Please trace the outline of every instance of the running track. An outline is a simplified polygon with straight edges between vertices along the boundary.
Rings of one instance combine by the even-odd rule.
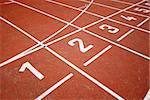
[[[150,100],[149,62],[150,58],[149,49],[149,37],[150,31],[149,26],[150,4],[148,0],[72,0],[1,0],[0,3],[1,8],[0,19],[2,28],[1,29],[1,48],[0,75],[0,99],[3,100],[78,100],[125,100]]]

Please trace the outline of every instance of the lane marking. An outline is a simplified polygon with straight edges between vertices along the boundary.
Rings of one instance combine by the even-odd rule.
[[[113,47],[112,45],[108,45],[108,46],[99,52],[94,56],[88,60],[82,65],[87,66],[93,62],[98,58],[103,55],[103,54],[109,50]],[[132,32],[135,30],[133,29],[131,29],[131,30],[127,32],[127,33],[123,35],[119,38],[117,40],[118,42],[125,38],[127,36]]]
[[[144,100],[150,100],[150,88],[144,98]]]
[[[17,1],[15,1],[13,2],[23,7],[27,8],[31,10],[39,13],[46,16],[54,19],[66,24],[70,23],[58,17],[56,17],[52,15],[38,9],[27,5]],[[69,24],[72,26],[76,28],[79,28],[73,24]]]
[[[71,73],[69,74],[58,82],[47,90],[35,99],[36,100],[42,100],[44,98],[56,89],[65,83],[65,82],[73,77],[73,73]]]
[[[34,37],[30,34],[25,31],[14,24],[0,16],[0,20],[4,21],[6,23],[11,26],[25,35],[34,41],[41,45],[44,45],[40,42]]]
[[[5,5],[12,4],[14,2],[9,1],[7,2],[0,3],[0,5]]]
[[[6,61],[0,64],[1,66],[0,67],[4,66],[5,65],[22,57],[17,57],[18,58],[13,60],[12,59],[8,59],[8,61]],[[76,32],[79,32],[80,30],[83,30],[84,28],[90,27],[90,26],[94,25],[94,24],[99,23],[97,21],[93,23],[90,24],[82,28],[79,28],[79,30],[77,30]],[[47,43],[47,46],[52,44],[51,44],[61,40],[61,39],[66,38],[67,36],[65,36],[63,38],[60,38],[49,43]],[[71,34],[68,34],[68,36],[73,35],[75,33],[75,30],[74,33],[72,32]],[[102,19],[98,21],[102,21],[106,19]],[[63,20],[65,23],[69,23]],[[23,55],[22,58],[23,56],[26,56],[26,54]],[[37,46],[39,46],[39,44],[37,44]],[[55,17],[52,16],[54,19]],[[27,54],[30,54],[30,52],[28,53]],[[34,9],[31,9],[31,10],[34,10]],[[71,25],[73,25],[72,23]],[[31,51],[31,53],[33,52]],[[28,5],[27,8],[28,8]],[[126,10],[127,8],[125,9]],[[36,48],[36,45],[35,45]],[[29,8],[30,9],[30,7]],[[49,16],[49,17],[51,17]],[[58,18],[60,20],[60,19]],[[25,6],[26,7],[26,6]],[[40,12],[39,12],[40,13]],[[48,15],[49,15],[49,14]],[[56,17],[57,18],[57,17]],[[57,19],[56,19],[57,20]],[[35,50],[36,51],[36,50]],[[34,52],[34,51],[33,51]]]
[[[93,62],[94,61],[99,57],[105,53],[107,51],[112,48],[112,45],[110,45],[108,46],[102,50],[94,56],[85,62],[83,65],[86,66]]]
[[[71,63],[67,60],[55,52],[51,49],[46,46],[38,40],[32,37],[31,36],[31,40],[32,38],[36,40],[33,40],[38,43],[40,43],[40,45],[44,46],[44,48],[50,52],[63,61],[67,64],[71,66],[73,68],[78,71],[83,75],[96,84],[103,89],[109,93],[113,96],[120,100],[124,100],[124,99],[114,92],[108,88],[98,81],[92,77],[90,76],[86,73],[73,64]],[[14,25],[14,24],[11,23],[11,25],[15,26]],[[21,28],[17,28],[15,29],[19,29]],[[22,32],[24,32],[23,29]],[[17,27],[16,25],[15,27]]]
[[[45,42],[56,35],[61,32],[65,29],[75,21],[89,8],[93,1],[94,0],[91,0],[91,1],[85,9],[77,16],[70,22],[69,23],[67,22],[66,21],[67,25],[66,25],[62,28],[56,32],[52,35],[42,41],[41,43],[44,43]],[[50,15],[39,10],[33,8],[29,6],[23,4],[15,1],[13,0],[11,0],[11,2],[16,3],[22,6],[30,9],[36,11],[45,15],[55,19],[58,20],[58,18]],[[26,34],[26,32],[23,32],[23,30],[17,27],[13,24],[1,17],[1,20],[5,21],[7,24],[11,25],[20,31]],[[14,60],[14,58],[12,59],[11,59],[1,64],[0,63],[0,67],[1,67],[6,64],[7,64],[13,60]],[[28,49],[30,52],[30,50],[37,47],[38,45],[39,47],[39,43],[34,46],[30,48],[32,49]],[[66,22],[63,20],[59,19],[59,21]],[[19,57],[15,57],[15,59],[16,61],[16,58],[20,58],[20,55]],[[79,28],[81,27],[76,27]],[[34,40],[36,41],[35,38]],[[24,51],[27,52],[29,51]],[[30,35],[29,37],[31,37]]]
[[[119,30],[119,28],[114,27],[107,24],[103,24],[98,27],[102,30],[107,30],[110,34],[116,34]],[[106,28],[107,28],[108,29],[106,29]]]
[[[78,7],[78,9],[82,9],[88,6],[87,5],[86,3],[85,5],[84,5],[80,7]]]
[[[45,49],[47,50],[61,60],[67,64],[72,68],[78,72],[86,78],[90,80],[90,81],[94,83],[101,88],[113,96],[119,100],[125,100],[123,98],[110,89],[97,80],[93,78],[93,77],[89,75],[85,72],[69,61],[57,53],[51,49],[47,47]]]
[[[97,34],[84,29],[83,31],[89,33],[91,35],[103,40],[112,44],[121,48],[130,52],[134,54],[142,57],[148,60],[150,60],[150,57],[147,56],[134,50],[133,50],[122,45],[112,41],[99,35],[97,35]]]
[[[69,63],[67,62],[69,61],[65,59],[56,53],[52,50],[47,47],[45,47],[46,50],[51,51],[51,53],[58,57],[62,60],[68,64],[71,65],[73,65],[72,68],[76,69],[77,70],[85,76],[96,84],[100,87],[103,88],[112,95],[119,99],[124,100],[123,98],[122,98],[111,90],[106,87],[95,79],[84,72],[80,69],[79,70],[77,66],[76,68],[76,66],[69,62]],[[45,44],[40,43],[43,45]],[[38,41],[38,40],[37,39],[37,41]]]
[[[88,11],[85,11],[85,13],[98,17],[105,19],[108,19],[108,20],[122,25],[130,27],[135,29],[149,33],[150,33],[149,31],[141,28],[130,25],[116,20],[110,18],[111,17],[118,14],[117,12],[117,14],[113,13],[115,14],[109,17],[108,16],[106,17],[102,16],[98,14],[93,13]],[[75,10],[82,11],[82,10],[69,5],[61,3],[56,1],[50,0],[49,2],[63,6],[70,8]],[[97,24],[98,23],[102,21],[96,21],[98,22],[94,22],[93,25]],[[92,25],[85,27],[86,28],[90,27]],[[122,11],[118,13],[124,12]],[[125,11],[127,10],[126,8]],[[128,9],[130,9],[129,7]],[[94,4],[94,3],[93,2],[93,4]],[[108,18],[107,18],[107,17],[108,17]]]
[[[134,29],[132,29],[130,30],[124,34],[116,40],[118,42],[125,38],[126,37],[134,31]]]
[[[120,10],[122,9],[111,6],[99,3],[95,2],[93,2],[94,5],[98,5],[99,6],[108,8],[114,10]],[[90,1],[84,0],[77,0],[83,2],[88,3]]]
[[[134,20],[135,21],[138,19],[136,18],[131,16],[127,16],[121,15],[120,17],[126,20],[130,21]]]
[[[45,41],[44,42],[55,36],[61,32],[69,26],[74,22],[85,13],[86,10],[90,7],[94,0],[91,0],[84,10],[82,10],[80,14],[79,14],[68,23],[67,21],[67,25],[66,25],[62,28],[49,37],[50,38],[45,39]],[[51,0],[47,0],[45,1],[49,1]],[[79,26],[78,28],[80,28]]]
[[[112,45],[110,45],[108,46],[102,50],[94,56],[88,60],[82,65],[87,66],[97,59],[99,57],[112,48]],[[132,29],[130,30],[116,40],[118,42],[125,38],[126,37],[134,31],[136,29]],[[137,25],[138,27],[142,25],[143,23],[144,25],[144,21],[145,22],[150,18],[148,18],[146,19]]]
[[[92,3],[95,5],[101,6],[105,7],[116,10],[122,10],[122,9],[114,7],[107,5],[102,4],[95,2]],[[127,11],[123,11],[129,13],[136,15],[138,15],[144,17],[149,17],[149,16],[141,14],[135,13],[136,12]],[[88,3],[90,1],[84,0],[78,0],[80,1]],[[131,6],[134,4],[130,5]],[[137,4],[136,6],[138,6]]]
[[[138,27],[142,25],[147,21],[150,20],[150,18],[148,18],[146,19],[136,26],[138,26]],[[150,32],[150,31],[149,30],[149,32]]]
[[[0,68],[8,64],[21,58],[32,53],[37,51],[43,48],[43,46],[39,46],[41,47],[38,47],[34,49],[27,52],[26,51],[19,54],[1,63],[0,64]]]
[[[71,46],[75,46],[76,45],[75,42],[78,42],[80,51],[83,53],[85,53],[94,47],[94,45],[89,45],[85,47],[82,39],[78,38],[75,38],[71,40],[67,43]]]
[[[26,62],[23,64],[22,63],[21,69],[20,67],[19,72],[23,72],[27,69],[35,76],[39,79],[42,80],[44,77],[44,75],[43,75],[36,69],[30,64],[32,63]]]
[[[139,28],[135,26],[129,25],[131,24],[122,23],[122,22],[111,19],[107,19],[114,22],[115,22],[119,24],[121,24],[125,26],[127,26],[131,28],[139,30],[147,33],[150,34],[150,31],[148,30],[144,30],[146,29]]]
[[[122,3],[130,5],[133,5],[134,3],[122,1],[120,0],[113,0],[111,1]],[[149,7],[141,5],[137,5],[137,6],[147,8],[149,9]]]

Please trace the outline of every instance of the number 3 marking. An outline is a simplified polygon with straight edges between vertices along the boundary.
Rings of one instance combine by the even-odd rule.
[[[116,33],[120,30],[119,29],[106,24],[102,24],[104,25],[99,26],[100,29],[105,30],[105,28],[107,28],[109,33],[115,34]]]
[[[88,51],[89,50],[95,46],[91,45],[90,45],[86,47],[84,47],[83,41],[81,39],[77,38],[71,40],[67,43],[71,46],[74,46],[76,41],[77,42],[79,43],[79,48],[82,53],[84,53]]]

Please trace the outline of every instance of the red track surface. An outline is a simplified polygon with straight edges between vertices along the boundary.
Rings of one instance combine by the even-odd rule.
[[[1,43],[1,48],[0,75],[0,100],[42,100],[40,99],[49,100],[113,100],[117,99],[136,100],[141,100],[145,98],[148,100],[145,96],[150,88],[149,73],[149,36],[150,32],[149,27],[149,21],[150,10],[148,1],[136,0],[95,0],[90,6],[91,0],[48,0],[50,1],[42,0],[18,0],[16,1],[0,0],[1,10]],[[35,70],[42,74],[44,78],[39,80],[30,69],[26,69],[22,74],[20,70],[25,62],[29,62]],[[65,26],[67,24],[69,24],[68,26],[53,37],[56,32]],[[85,12],[70,24],[69,23],[86,9],[88,8]],[[51,90],[47,95],[43,96],[42,95],[46,90]],[[94,46],[84,52],[82,52],[83,48],[87,48],[90,46]],[[49,37],[52,36],[46,41],[40,42]],[[72,42],[75,46],[70,46]],[[35,45],[35,48],[29,49]],[[39,99],[40,95],[43,98]],[[82,48],[82,43],[84,47]]]

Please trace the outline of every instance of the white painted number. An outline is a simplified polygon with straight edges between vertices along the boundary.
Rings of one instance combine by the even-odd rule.
[[[135,8],[134,10],[139,12],[148,13],[150,12],[150,10],[142,8]]]
[[[150,6],[150,3],[145,3],[145,5]]]
[[[105,30],[107,28],[109,33],[115,34],[116,33],[120,30],[119,29],[106,24],[104,24],[98,27],[103,30]]]
[[[40,79],[40,80],[44,78],[44,76],[38,71],[28,62],[27,62],[23,64],[19,70],[19,72],[24,72],[26,68],[27,69],[30,70],[36,77]]]
[[[137,18],[128,16],[121,15],[121,17],[125,19],[126,20],[130,21],[133,20],[137,20]]]
[[[95,46],[91,45],[90,45],[86,47],[84,47],[83,41],[81,39],[77,38],[71,40],[67,43],[71,46],[74,46],[76,41],[77,43],[78,41],[80,50],[83,54],[84,53],[86,52]]]

